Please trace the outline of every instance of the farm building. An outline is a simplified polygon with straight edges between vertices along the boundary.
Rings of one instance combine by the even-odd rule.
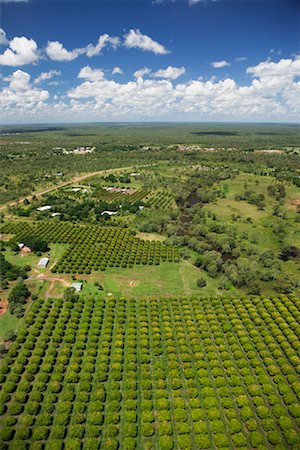
[[[42,211],[40,212],[46,211],[51,209],[51,206],[50,205],[47,205],[37,208],[37,211]]]
[[[42,257],[44,258],[41,258],[38,264],[38,267],[41,268],[46,268],[48,264],[49,260],[50,259],[46,257]]]
[[[116,215],[118,213],[114,211],[104,211],[100,214],[103,215],[105,215],[106,214],[110,216]]]
[[[71,287],[75,289],[77,291],[75,292],[80,292],[82,289],[82,282],[75,282],[73,283],[72,283]]]

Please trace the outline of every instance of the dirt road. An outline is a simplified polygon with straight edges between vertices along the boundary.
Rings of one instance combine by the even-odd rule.
[[[150,166],[152,164],[145,164],[147,165],[142,165],[107,169],[90,173],[80,176],[74,178],[68,181],[47,189],[22,198],[12,202],[7,203],[1,206],[0,207],[0,211],[4,210],[9,207],[17,204],[22,202],[26,199],[31,200],[34,196],[39,197],[51,192],[72,184],[77,183],[85,179],[90,178],[97,175],[102,175],[119,172],[130,170],[134,167],[138,168]]]

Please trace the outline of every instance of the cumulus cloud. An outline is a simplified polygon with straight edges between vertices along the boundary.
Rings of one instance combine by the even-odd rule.
[[[28,64],[35,63],[39,58],[38,50],[36,42],[32,39],[28,39],[25,37],[14,37],[9,43],[9,48],[6,49],[3,54],[0,55],[0,64],[8,66],[19,66]]]
[[[157,78],[163,78],[168,79],[175,80],[184,74],[185,74],[185,68],[183,67],[175,67],[169,66],[165,69],[161,69],[153,73],[153,76]]]
[[[48,42],[47,46],[45,50],[47,55],[51,60],[60,61],[71,61],[75,59],[81,54],[82,54],[82,50],[80,49],[76,49],[69,51],[63,47],[63,46],[60,42],[56,41],[48,41]]]
[[[0,45],[7,45],[9,42],[6,36],[6,35],[5,31],[1,28],[0,29]]]
[[[123,70],[119,67],[117,66],[113,68],[112,73],[113,75],[118,74],[122,75],[123,74]]]
[[[95,81],[102,80],[104,77],[104,72],[100,69],[93,69],[89,66],[84,66],[80,71],[78,75],[78,78],[82,78],[91,81]]]
[[[30,81],[32,79],[28,73],[21,70],[17,70],[8,77],[4,78],[4,82],[8,82],[8,86],[4,88],[0,95],[1,102],[2,108],[2,114],[5,115],[6,108],[16,107],[19,112],[33,108],[37,106],[41,106],[49,97],[48,91],[33,87]]]
[[[294,59],[282,59],[278,62],[273,62],[269,60],[261,62],[256,66],[252,67],[248,67],[246,71],[247,73],[260,78],[265,77],[275,77],[273,76],[287,77],[300,76],[300,58],[296,58]]]
[[[132,29],[123,37],[125,38],[124,43],[125,47],[130,48],[138,48],[144,51],[147,51],[162,55],[165,54],[170,53],[163,45],[158,43],[148,36],[141,33],[140,29]]]
[[[146,75],[148,75],[152,72],[151,71],[149,68],[145,67],[143,68],[138,70],[134,72],[134,77],[137,78],[142,78]]]
[[[42,72],[34,81],[35,84],[38,84],[42,82],[50,79],[54,77],[55,76],[59,76],[63,74],[60,71],[56,70],[51,70],[47,72]]]
[[[221,68],[226,67],[231,65],[230,63],[224,60],[220,61],[216,61],[211,63],[211,66],[215,68]]]
[[[84,49],[84,51],[88,57],[92,57],[100,54],[104,48],[108,45],[111,45],[114,49],[118,47],[120,45],[120,41],[118,37],[112,37],[107,34],[105,34],[100,36],[96,45],[90,44]]]
[[[100,36],[96,45],[91,44],[91,43],[84,47],[80,48],[76,48],[70,51],[64,48],[63,44],[57,41],[49,41],[46,48],[46,53],[49,58],[56,61],[71,61],[75,59],[79,56],[84,54],[88,57],[93,57],[99,55],[106,46],[110,46],[115,49],[120,43],[119,37],[112,37],[106,34]]]
[[[206,80],[202,78],[181,82],[169,78],[161,79],[154,77],[145,79],[137,73],[133,80],[121,83],[107,78],[103,70],[86,66],[81,69],[78,75],[79,82],[75,87],[66,92],[53,104],[46,103],[48,93],[30,85],[30,76],[24,72],[18,71],[3,81],[9,82],[9,86],[4,89],[5,109],[3,113],[4,119],[14,121],[20,116],[23,121],[26,102],[34,101],[32,109],[26,111],[26,117],[36,114],[35,118],[72,120],[76,121],[91,120],[115,121],[126,120],[212,120],[299,121],[300,113],[300,65],[300,59],[296,57],[294,59],[282,60],[278,62],[264,61],[246,70],[251,77],[248,84],[240,84],[231,78],[220,80],[213,78]],[[150,69],[144,68],[146,74],[151,75]]]

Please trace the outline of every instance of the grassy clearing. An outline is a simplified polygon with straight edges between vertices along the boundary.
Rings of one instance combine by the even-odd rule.
[[[8,310],[5,314],[0,316],[0,343],[4,340],[6,333],[11,330],[16,330],[16,329],[23,319],[18,319],[18,318],[12,315],[11,315],[9,311]]]
[[[126,296],[131,298],[160,296],[167,297],[175,295],[193,294],[197,295],[201,292],[196,283],[202,272],[187,261],[183,261],[180,263],[163,263],[158,266],[142,266],[129,269],[122,269],[112,268],[108,269],[104,272],[95,273],[88,276],[77,276],[77,278],[85,281],[83,288],[83,294],[94,294],[100,290],[93,285],[96,281],[104,287],[103,294],[112,293],[115,297]],[[215,281],[207,277],[207,285],[206,292],[214,294],[216,290]]]
[[[143,240],[150,241],[159,241],[163,242],[166,239],[165,236],[163,236],[157,233],[152,233],[138,232],[135,237]]]

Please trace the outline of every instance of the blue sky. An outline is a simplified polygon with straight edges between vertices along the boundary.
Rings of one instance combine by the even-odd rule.
[[[246,121],[300,122],[300,2],[296,0],[144,0],[127,1],[109,0],[0,0],[1,13],[0,56],[2,80],[1,123],[79,121],[209,121],[213,120]]]

